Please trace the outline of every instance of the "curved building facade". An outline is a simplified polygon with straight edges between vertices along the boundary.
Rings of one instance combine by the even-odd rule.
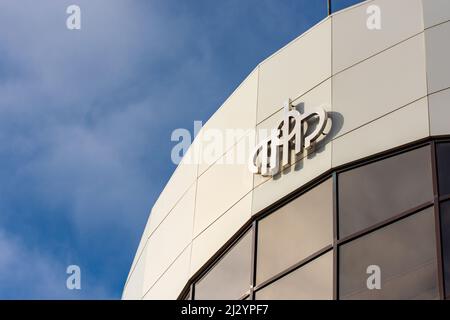
[[[374,0],[364,2],[331,15],[258,65],[203,127],[153,207],[124,288],[123,299],[443,299],[450,295],[450,61],[450,0]],[[234,134],[222,153],[212,154],[211,131],[222,132],[233,129]],[[370,18],[373,14],[381,16],[380,25],[371,25]]]

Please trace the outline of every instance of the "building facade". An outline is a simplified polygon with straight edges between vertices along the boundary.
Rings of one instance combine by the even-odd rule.
[[[450,0],[371,0],[334,13],[259,64],[203,127],[153,207],[124,288],[123,299],[445,299],[450,293]],[[205,138],[212,129],[218,132],[236,129],[224,152],[211,155],[211,139]],[[296,123],[302,123],[300,140],[289,140],[291,118],[286,115],[294,109]],[[317,106],[327,115],[319,131],[318,124],[303,124],[309,114],[319,119]],[[282,136],[264,136],[261,132],[281,128],[289,122]],[[237,161],[243,152],[245,161]],[[255,166],[251,171],[247,158]]]

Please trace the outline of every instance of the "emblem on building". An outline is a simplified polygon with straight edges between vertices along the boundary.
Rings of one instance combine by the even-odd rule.
[[[295,157],[305,151],[310,153],[318,139],[323,134],[328,118],[327,112],[321,107],[316,108],[302,114],[293,106],[290,98],[284,105],[284,114],[277,127],[273,129],[269,137],[260,142],[251,153],[249,161],[249,168],[251,172],[265,176],[271,176],[275,175],[291,164],[291,150],[294,150]],[[308,130],[308,126],[312,127],[312,121],[316,122],[313,130]]]

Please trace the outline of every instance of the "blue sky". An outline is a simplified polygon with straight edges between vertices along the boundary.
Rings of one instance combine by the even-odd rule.
[[[115,299],[119,298],[150,209],[175,168],[170,159],[171,133],[176,128],[193,129],[194,120],[206,121],[258,63],[324,17],[326,13],[326,0],[192,0],[140,0],[1,0],[0,6],[0,299],[41,299]],[[66,290],[66,267],[71,264],[80,265],[82,274],[82,290]],[[75,3],[81,7],[81,30],[71,31],[66,28],[66,7]],[[336,10],[357,0],[336,0]]]

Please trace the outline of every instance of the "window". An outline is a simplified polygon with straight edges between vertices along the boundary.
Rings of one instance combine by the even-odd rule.
[[[332,244],[333,226],[333,222],[332,215],[333,211],[332,198],[332,181],[328,180],[281,208],[259,222],[258,227],[257,268],[257,285],[288,268],[304,259],[328,245]]]
[[[441,203],[440,207],[441,221],[442,238],[441,238],[443,250],[444,277],[445,283],[445,288],[448,297],[450,294],[450,201],[446,201],[448,202]]]
[[[450,143],[438,143],[437,146],[437,160],[439,187],[439,191],[440,195],[450,195],[450,167],[449,162],[450,164]]]
[[[240,238],[222,255],[208,266],[207,272],[193,282],[193,299],[251,299],[250,286],[254,275],[256,283],[255,299],[332,299],[335,292],[339,299],[440,299],[439,288],[443,288],[450,299],[450,177],[450,143],[436,140],[436,172],[432,166],[431,146],[421,144],[407,152],[393,154],[380,160],[369,160],[363,165],[349,167],[347,171],[337,171],[336,186],[331,178],[306,191],[302,189],[299,196],[267,215],[256,217],[257,237],[255,244],[253,229],[242,233]],[[439,184],[442,255],[438,260],[434,204],[433,173]],[[380,288],[370,288],[378,275]],[[438,271],[443,267],[444,277],[438,277]],[[337,239],[333,239],[335,226],[338,232]],[[334,209],[339,215],[334,222]],[[192,294],[186,292],[185,299]]]
[[[434,213],[433,207],[422,211],[344,245],[339,248],[339,263],[340,267],[339,282],[340,299],[431,299],[438,298]],[[367,283],[370,274],[367,274],[367,268],[372,265],[379,266],[381,273],[381,289],[368,290]]]
[[[339,190],[339,232],[340,238],[345,237],[417,206],[433,200],[431,157],[430,146],[421,148],[357,168],[340,174],[338,178]]]
[[[290,273],[273,283],[256,292],[256,299],[262,300],[291,299],[301,300],[308,299],[333,299],[333,252],[330,251],[325,254],[317,258],[311,262]]]
[[[237,300],[242,297],[250,288],[251,270],[252,235],[253,233],[249,231],[229,250],[195,286],[194,295],[194,300],[210,299],[208,300],[223,299]]]

